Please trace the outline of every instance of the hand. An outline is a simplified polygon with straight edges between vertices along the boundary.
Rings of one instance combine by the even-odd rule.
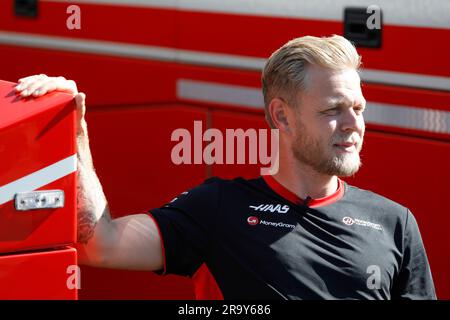
[[[76,84],[73,80],[68,80],[63,77],[49,77],[43,74],[22,78],[17,81],[20,83],[16,86],[16,90],[20,95],[22,97],[38,97],[56,90],[59,91],[70,93],[74,96],[77,108],[77,137],[83,134],[87,134],[86,123],[84,118],[86,109],[85,104],[85,99],[86,97],[84,93],[79,93]]]

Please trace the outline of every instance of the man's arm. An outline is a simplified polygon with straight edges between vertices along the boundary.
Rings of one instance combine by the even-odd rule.
[[[77,107],[77,142],[78,154],[77,187],[78,241],[77,246],[79,263],[97,267],[156,271],[162,269],[164,262],[161,241],[156,224],[147,214],[135,214],[116,219],[111,218],[106,198],[102,187],[94,168],[90,149],[86,122],[84,118],[85,112],[85,95],[78,92],[75,82],[61,77],[48,77],[44,75],[39,75],[20,79],[16,89],[22,97],[32,96],[37,97],[55,90],[68,92],[74,94]]]

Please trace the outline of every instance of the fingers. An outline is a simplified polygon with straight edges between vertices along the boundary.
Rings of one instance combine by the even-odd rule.
[[[68,80],[63,77],[49,77],[43,74],[22,78],[18,80],[19,84],[15,88],[17,93],[18,93],[23,97],[30,97],[28,96],[38,97],[53,91],[61,91],[70,93],[74,96],[77,108],[77,135],[86,134],[87,130],[86,123],[84,119],[86,109],[85,105],[86,95],[83,93],[79,93],[76,84],[73,80]]]
[[[27,87],[26,90],[27,90],[26,94],[35,96],[39,96],[46,93],[46,92],[50,92],[56,89],[56,87],[51,79],[52,78],[43,78],[30,83]]]
[[[20,79],[19,80],[19,84],[20,85],[16,86],[16,91],[18,91],[21,95],[22,96],[28,96],[32,94],[33,92],[30,87],[31,86],[42,83],[44,81],[46,81],[47,76],[43,74],[39,74],[41,75],[36,75]]]
[[[23,97],[33,96],[36,97],[41,96],[49,92],[55,91],[55,90],[67,92],[76,95],[78,92],[76,84],[73,80],[68,80],[63,77],[49,77],[43,74],[37,75],[19,79],[19,83],[16,87],[16,91]]]
[[[40,75],[35,75],[19,79],[18,82],[20,83],[30,81],[37,78],[42,78],[47,76],[44,74],[38,74]]]

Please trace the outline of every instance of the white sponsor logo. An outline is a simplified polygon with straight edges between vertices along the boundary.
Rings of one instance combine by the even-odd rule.
[[[349,217],[344,217],[342,220],[343,223],[347,225],[351,225],[355,224],[356,225],[368,227],[378,230],[382,231],[383,229],[381,225],[363,220]]]
[[[289,209],[290,209],[288,205],[284,205],[282,206],[279,204],[275,205],[275,206],[272,204],[262,204],[258,206],[248,206],[251,208],[255,210],[256,211],[266,211],[282,213],[287,213]]]
[[[294,229],[295,227],[295,225],[283,223],[284,222],[274,222],[262,220],[261,219],[260,224],[261,224],[269,226],[277,227],[288,228]]]
[[[355,223],[354,219],[353,219],[349,217],[344,217],[343,219],[343,223],[347,225],[353,225]]]

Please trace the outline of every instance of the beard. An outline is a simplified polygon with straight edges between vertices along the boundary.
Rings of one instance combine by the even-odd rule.
[[[293,147],[293,152],[296,159],[302,163],[308,165],[318,172],[324,174],[332,176],[346,177],[354,175],[362,165],[359,154],[362,148],[363,136],[359,137],[358,133],[342,134],[337,134],[333,135],[328,145],[313,137],[313,135],[309,135],[304,125],[300,121]],[[334,153],[336,143],[352,142],[356,143],[354,152]]]

